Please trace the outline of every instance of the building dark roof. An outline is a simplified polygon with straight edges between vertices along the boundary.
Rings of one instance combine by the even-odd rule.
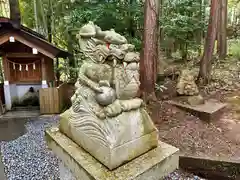
[[[2,17],[0,17],[0,38],[4,36],[9,36],[13,34],[14,34],[22,38],[25,43],[25,41],[29,41],[30,43],[35,45],[47,51],[51,54],[52,54],[52,57],[59,57],[66,58],[70,56],[71,56],[71,54],[55,46],[47,41],[44,36],[22,25],[21,24],[21,28],[19,29],[14,28],[12,21],[8,18]],[[3,40],[2,44],[5,43]],[[1,46],[1,41],[0,44]]]

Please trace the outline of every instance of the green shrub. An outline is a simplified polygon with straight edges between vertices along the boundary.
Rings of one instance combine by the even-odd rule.
[[[240,61],[240,40],[231,40],[231,41],[229,40],[228,54],[234,57],[235,58],[239,59]]]

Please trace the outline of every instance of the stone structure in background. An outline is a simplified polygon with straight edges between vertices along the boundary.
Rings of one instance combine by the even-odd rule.
[[[85,56],[85,60],[80,68],[78,81],[76,84],[77,89],[72,99],[72,107],[60,116],[60,124],[59,128],[47,131],[48,144],[60,157],[74,173],[76,177],[80,177],[83,168],[90,177],[84,179],[115,179],[134,179],[141,176],[145,173],[153,171],[152,177],[159,178],[173,170],[178,166],[177,157],[177,149],[171,146],[162,143],[163,148],[159,147],[158,131],[147,112],[144,108],[142,99],[137,97],[140,83],[139,80],[139,53],[134,52],[134,45],[128,44],[126,38],[117,33],[112,29],[108,31],[102,31],[100,27],[96,26],[92,21],[81,28],[77,36],[80,46],[82,52]],[[72,158],[59,151],[60,146],[64,149],[64,144],[69,141],[68,146],[72,144],[73,149],[65,149]],[[156,173],[154,167],[155,165],[166,173]],[[165,167],[168,169],[162,169],[170,159],[172,161],[170,167]],[[123,166],[128,166],[128,172],[121,172],[125,169]],[[86,155],[80,147],[86,151],[91,155]],[[93,161],[91,156],[95,157],[99,162]],[[69,163],[70,159],[75,159],[74,163]],[[76,143],[80,149],[76,150],[75,143]],[[99,172],[92,171],[95,167]],[[139,167],[139,163],[146,163]],[[77,171],[76,167],[83,167]],[[141,156],[143,159],[139,162]],[[164,161],[168,156],[168,160]],[[93,167],[89,169],[86,167]],[[95,175],[101,172],[99,175]]]
[[[199,94],[199,90],[195,82],[195,79],[191,72],[191,71],[184,69],[186,70],[182,70],[179,77],[177,85],[177,93],[180,95],[192,96],[197,95]]]
[[[186,69],[181,71],[177,84],[176,90],[178,94],[179,95],[184,96],[188,96],[187,101],[190,105],[197,105],[204,104],[204,99],[200,94],[197,84],[196,84],[194,76],[191,71],[190,71]]]

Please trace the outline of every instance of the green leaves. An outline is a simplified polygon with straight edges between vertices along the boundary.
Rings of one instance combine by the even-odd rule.
[[[206,24],[202,17],[203,15],[203,10],[205,10],[205,8],[201,3],[201,1],[197,0],[174,0],[172,1],[165,1],[163,11],[164,13],[160,20],[161,28],[163,29],[165,37],[171,38],[175,40],[179,45],[181,47],[185,47],[184,49],[180,48],[181,51],[185,51],[181,54],[186,54],[188,50],[188,47],[196,47],[197,44],[196,37],[197,34],[201,33],[201,31],[205,29]]]
[[[71,42],[76,61],[81,61],[79,54],[80,51],[76,36],[80,27],[89,21],[93,21],[104,30],[113,28],[127,38],[129,42],[134,44],[136,46],[136,50],[141,51],[144,13],[143,2],[135,0],[73,0],[41,0],[42,10],[37,14],[40,20],[40,26],[51,31],[47,33],[52,35],[53,43],[63,48],[67,49],[69,43]],[[204,15],[206,7],[202,4],[202,0],[163,0],[162,17],[160,17],[160,25],[163,31],[163,39],[167,40],[171,39],[171,41],[175,43],[177,48],[181,51],[188,51],[189,47],[192,48],[199,47],[199,42],[196,41],[196,35],[204,30],[206,26]],[[35,21],[33,9],[33,0],[20,0],[21,9],[22,13],[22,17],[24,24],[31,28],[35,28]],[[171,46],[169,43],[161,42],[162,45]],[[43,21],[45,18],[48,23],[46,28],[46,23]],[[67,66],[64,65],[63,68]]]

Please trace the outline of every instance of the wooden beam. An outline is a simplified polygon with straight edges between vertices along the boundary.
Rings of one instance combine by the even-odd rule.
[[[19,34],[15,34],[12,36],[14,36],[16,40],[32,48],[37,48],[39,52],[45,55],[46,56],[51,57],[49,58],[53,59],[56,57],[51,53],[49,52],[44,50],[44,49],[38,46],[37,46],[33,43],[32,43],[24,38],[18,35]]]
[[[1,45],[8,41],[10,36],[9,34],[4,34],[4,35],[0,37],[0,45]]]
[[[8,53],[7,52],[6,57],[11,58],[17,57],[18,58],[38,58],[39,56],[40,55],[29,53]]]
[[[205,158],[201,157],[185,156],[180,156],[179,159],[179,167],[189,172],[207,179],[212,180],[236,180],[240,179],[240,161],[232,161],[223,159],[215,158]]]
[[[20,42],[26,45],[31,48],[37,48],[40,53],[45,54],[43,55],[50,57],[48,58],[54,59],[55,57],[55,55],[45,50],[39,46],[37,46],[33,43],[27,40],[19,35],[15,33],[10,33],[12,34],[7,33],[9,34],[6,34],[0,37],[0,45],[1,45],[7,42],[8,40],[9,42],[9,37],[12,36],[14,36],[15,40]]]

